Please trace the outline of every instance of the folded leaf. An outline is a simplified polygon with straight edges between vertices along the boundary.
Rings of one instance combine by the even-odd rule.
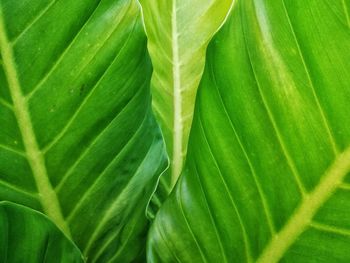
[[[212,36],[216,32],[226,16],[233,0],[140,0],[143,10],[144,20],[149,42],[148,45],[153,64],[154,70],[152,81],[153,107],[162,129],[171,161],[171,186],[174,185],[181,171],[186,154],[189,133],[192,121],[195,97],[197,89],[204,67],[204,58],[207,45]]]
[[[12,263],[20,262],[35,263],[40,263],[83,262],[82,256],[78,248],[66,237],[62,233],[46,216],[36,211],[23,206],[8,202],[0,202],[0,248],[1,262]]]
[[[43,212],[69,237],[75,242],[89,262],[128,262],[142,258],[147,227],[145,208],[158,180],[159,175],[166,165],[165,151],[161,136],[151,112],[149,84],[151,73],[151,67],[146,48],[146,39],[141,22],[139,6],[135,0],[70,1],[28,0],[18,1],[0,0],[0,45],[1,49],[0,88],[0,200],[9,200]]]
[[[350,93],[350,44],[349,1],[289,0],[238,0],[227,22],[208,48],[206,69],[200,86],[190,138],[186,166],[175,190],[158,214],[149,237],[148,248],[149,262],[306,262],[349,262],[350,226],[350,109],[349,105]]]

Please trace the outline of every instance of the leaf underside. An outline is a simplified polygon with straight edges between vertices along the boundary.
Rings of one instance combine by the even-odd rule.
[[[197,98],[193,124],[191,132],[186,165],[175,190],[160,211],[151,230],[147,249],[149,262],[335,262],[349,262],[350,224],[350,149],[350,87],[350,44],[349,1],[305,0],[237,0],[228,21],[208,47],[206,67]]]
[[[43,0],[39,1],[27,0],[22,1],[0,0],[0,40],[1,54],[0,79],[0,199],[15,202],[45,213],[63,232],[75,242],[89,262],[130,262],[144,257],[144,245],[148,222],[145,215],[145,208],[158,180],[158,176],[166,166],[166,156],[161,136],[151,112],[149,84],[151,75],[151,65],[147,54],[146,39],[142,26],[139,7],[135,0],[67,1]]]

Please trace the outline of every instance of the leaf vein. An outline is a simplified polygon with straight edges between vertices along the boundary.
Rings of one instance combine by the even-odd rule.
[[[195,173],[201,190],[202,195],[205,201],[205,206],[210,218],[210,221],[215,233],[216,238],[218,243],[219,244],[221,253],[224,260],[224,262],[229,262],[226,255],[222,241],[221,241],[219,232],[217,226],[216,226],[212,210],[209,205],[209,203],[203,187],[200,177],[199,177],[197,169],[196,164],[194,164]]]
[[[109,163],[107,163],[105,167],[98,177],[96,179],[90,186],[91,187],[87,188],[82,197],[80,198],[78,204],[77,202],[68,216],[67,214],[67,221],[70,222],[77,211],[88,197],[93,188],[98,182],[105,174],[113,163],[121,156],[128,147],[128,146],[134,142],[134,140],[137,136],[141,130],[141,129],[147,118],[147,114],[146,113],[142,122],[138,128],[132,136],[115,157],[111,159]],[[118,115],[112,122],[120,116]],[[96,142],[95,140],[94,143]]]
[[[293,160],[290,155],[284,142],[281,134],[275,121],[272,113],[268,105],[264,95],[262,91],[253,66],[249,51],[247,45],[246,45],[249,61],[251,68],[257,87],[257,91],[258,91],[261,98],[263,104],[266,110],[267,115],[272,125],[272,126],[277,138],[277,140],[281,148],[282,152],[286,159],[288,165],[293,175],[302,196],[306,196],[306,191],[305,187],[302,182],[301,177],[295,165]],[[245,38],[246,40],[246,35]]]
[[[227,195],[228,196],[232,206],[233,207],[239,221],[242,232],[243,240],[245,247],[245,251],[247,259],[247,262],[251,262],[252,258],[250,250],[250,245],[247,233],[248,233],[246,228],[243,222],[243,218],[239,210],[234,198],[231,193],[227,184],[226,180],[225,180],[218,163],[213,153],[203,126],[201,118],[201,114],[199,112],[199,117],[198,117],[200,125],[201,130],[204,136],[204,138],[210,152],[211,157],[214,162],[217,169],[219,173],[221,181],[225,189],[225,191]]]
[[[327,224],[320,223],[315,221],[312,221],[310,224],[311,227],[318,230],[325,232],[329,232],[334,234],[346,236],[350,237],[350,230],[348,229],[341,228],[336,226],[332,226]]]
[[[58,0],[54,0],[52,1],[28,23],[25,27],[15,38],[11,40],[12,45],[15,45],[18,40],[39,20],[44,16],[57,1]]]
[[[293,37],[294,40],[298,50],[299,55],[303,65],[310,87],[312,91],[313,96],[316,102],[317,108],[322,119],[324,125],[326,129],[328,137],[332,147],[333,152],[334,152],[336,156],[339,152],[332,130],[326,117],[326,115],[324,111],[318,96],[316,92],[315,86],[311,77],[311,75],[305,60],[305,57],[303,53],[299,42],[300,42],[297,37],[293,26],[287,9],[285,4],[285,0],[282,0],[283,8],[291,30]]]
[[[216,78],[213,67],[213,65],[211,65],[211,74],[215,89],[217,91],[220,101],[220,102],[229,121],[231,129],[233,132],[237,140],[250,169],[252,177],[258,191],[259,196],[261,200],[265,215],[267,222],[267,224],[272,235],[276,232],[270,208],[266,197],[262,187],[258,179],[258,178],[257,174],[246,149],[238,134],[235,126],[228,112],[227,107],[224,102],[223,98],[217,83]]]
[[[101,0],[99,0],[99,1],[95,8],[87,19],[75,35],[73,39],[71,41],[61,53],[55,62],[54,61],[51,67],[47,72],[29,93],[25,95],[26,99],[28,100],[37,92],[47,79],[51,76],[54,71],[59,65],[59,63],[63,60],[64,56],[68,53],[70,49],[89,22],[92,18],[99,6],[101,2]]]
[[[119,58],[120,55],[127,45],[134,31],[136,23],[136,19],[133,26],[133,28],[124,44],[121,48],[116,56],[104,71],[104,72],[90,91],[83,100],[79,106],[75,111],[70,118],[66,123],[66,124],[61,130],[43,149],[44,154],[48,152],[64,135],[70,127],[88,101],[104,78],[108,73],[110,69]],[[114,31],[110,34],[112,35]]]

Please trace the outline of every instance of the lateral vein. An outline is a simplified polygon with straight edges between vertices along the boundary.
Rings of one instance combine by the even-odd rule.
[[[1,7],[0,8],[0,45],[5,73],[8,83],[9,89],[13,102],[13,109],[18,122],[19,127],[23,140],[26,152],[27,159],[31,168],[38,191],[41,203],[44,211],[65,234],[70,237],[70,231],[63,217],[57,196],[50,182],[45,164],[44,158],[37,141],[31,119],[27,102],[22,92],[16,69],[12,46],[6,34]]]
[[[278,262],[289,248],[306,229],[311,225],[312,219],[317,212],[321,207],[331,196],[342,183],[345,177],[350,171],[350,147],[349,147],[337,157],[321,179],[320,182],[312,192],[305,197],[290,219],[278,234],[277,233],[267,246],[256,262],[259,263],[271,263]]]

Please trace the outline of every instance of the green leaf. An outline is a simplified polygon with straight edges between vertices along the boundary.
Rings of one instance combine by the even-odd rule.
[[[36,211],[23,206],[7,202],[0,202],[0,248],[1,262],[14,263],[18,262],[39,263],[83,262],[82,256],[78,248],[66,237],[62,233],[46,216]]]
[[[161,0],[140,0],[142,6],[145,25],[148,38],[148,46],[154,69],[152,81],[153,107],[163,132],[171,162],[171,188],[175,183],[181,171],[186,154],[189,132],[192,121],[195,98],[198,85],[204,69],[205,50],[209,41],[225,18],[233,0]]]
[[[206,69],[198,93],[193,125],[191,132],[186,166],[172,195],[159,212],[151,231],[148,244],[148,262],[306,262],[349,262],[350,226],[350,109],[349,105],[350,93],[350,44],[349,1],[287,0],[244,0],[236,2],[229,19],[208,48]]]
[[[0,200],[7,200],[24,205],[43,212],[69,237],[75,242],[90,262],[128,262],[142,258],[148,222],[145,213],[146,206],[155,187],[159,176],[166,166],[165,150],[159,130],[152,115],[149,85],[151,74],[151,65],[147,54],[146,39],[142,25],[139,6],[135,0],[70,1],[26,0],[20,1],[0,0],[0,43],[1,49],[0,88]]]

